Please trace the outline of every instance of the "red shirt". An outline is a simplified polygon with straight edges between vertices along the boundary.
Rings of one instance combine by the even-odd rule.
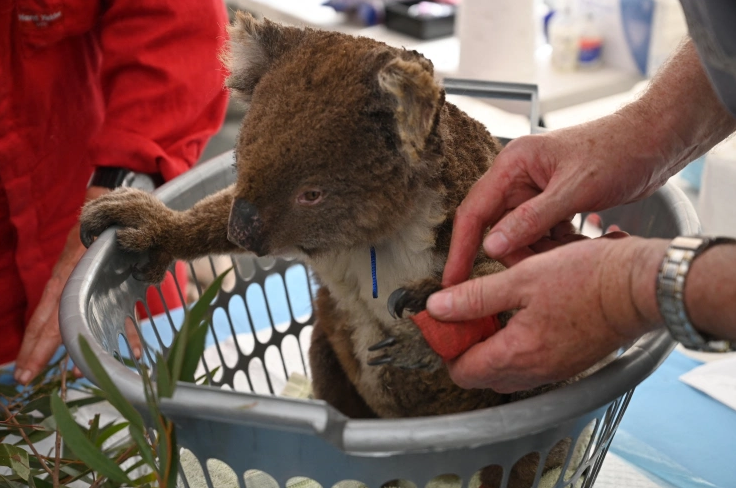
[[[0,364],[12,360],[17,353],[25,325],[37,304],[70,230],[78,218],[90,176],[95,166],[117,166],[148,173],[160,173],[167,181],[194,165],[210,136],[220,128],[228,99],[223,87],[224,71],[216,57],[225,38],[226,12],[223,0],[7,0],[0,2]]]

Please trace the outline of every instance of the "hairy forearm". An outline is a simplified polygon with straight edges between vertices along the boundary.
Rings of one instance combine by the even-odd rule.
[[[621,109],[617,114],[628,120],[636,131],[645,135],[638,140],[642,143],[633,149],[652,156],[653,178],[663,182],[691,161],[704,154],[736,129],[736,119],[723,107],[704,70],[692,41],[688,39],[654,77],[647,90],[637,101]]]
[[[684,294],[685,307],[692,323],[698,330],[718,338],[736,340],[736,275],[732,269],[736,260],[736,245],[722,245],[711,248],[695,259],[690,269],[686,280]],[[664,323],[658,308],[656,296],[656,282],[658,270],[670,241],[662,239],[638,239],[630,243],[635,256],[629,271],[629,277],[632,301],[649,329]]]

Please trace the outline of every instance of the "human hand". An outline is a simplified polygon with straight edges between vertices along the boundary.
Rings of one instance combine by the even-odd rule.
[[[26,327],[20,351],[17,358],[14,376],[17,383],[26,384],[39,374],[48,363],[61,344],[61,338],[58,320],[60,298],[66,282],[75,266],[86,250],[80,241],[79,223],[69,231],[66,243],[46,285],[39,303],[32,315]],[[128,337],[133,350],[140,349],[140,342],[130,320],[126,324],[128,331]],[[86,199],[91,200],[110,191],[104,188],[92,187],[88,189]],[[74,371],[79,375],[79,370]]]
[[[665,182],[670,173],[660,164],[664,157],[651,147],[645,135],[635,130],[634,115],[618,113],[589,123],[544,134],[523,137],[513,141],[497,156],[492,167],[473,187],[457,211],[454,219],[452,240],[443,278],[443,286],[451,286],[467,279],[485,231],[491,225],[491,229],[484,241],[484,249],[489,256],[510,265],[534,254],[528,246],[541,238],[556,224],[571,219],[577,212],[601,210],[641,199],[651,194]]]
[[[620,347],[627,344],[656,327],[659,322],[654,286],[658,267],[668,241],[629,237],[621,239],[602,238],[560,245],[566,241],[580,239],[561,232],[558,227],[557,233],[536,243],[531,247],[541,252],[502,272],[468,281],[432,295],[427,303],[427,309],[432,316],[442,321],[458,321],[487,316],[508,310],[519,309],[504,328],[483,342],[474,346],[448,365],[451,377],[459,385],[466,388],[490,388],[501,393],[509,393],[567,379],[584,371]],[[619,237],[626,234],[615,232],[608,237]]]

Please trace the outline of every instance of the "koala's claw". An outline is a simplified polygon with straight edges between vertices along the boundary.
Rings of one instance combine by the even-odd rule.
[[[369,361],[368,364],[370,366],[377,366],[387,364],[393,362],[394,358],[391,356],[387,355],[383,355]]]
[[[425,296],[419,296],[415,293],[404,288],[397,288],[389,297],[387,303],[389,314],[395,319],[402,319],[405,310],[413,314],[420,312],[425,308]]]
[[[368,348],[368,351],[373,352],[396,344],[396,338],[394,337],[390,336],[384,339],[373,345]]]

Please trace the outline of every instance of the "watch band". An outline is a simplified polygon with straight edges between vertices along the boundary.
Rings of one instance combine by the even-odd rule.
[[[162,183],[161,179],[148,174],[135,172],[128,169],[117,167],[97,167],[94,172],[87,187],[95,186],[113,189],[121,187],[129,187],[136,188],[147,191],[152,191]]]
[[[667,327],[673,338],[689,349],[712,352],[723,352],[731,350],[736,344],[711,338],[698,332],[692,324],[685,308],[684,297],[685,282],[692,262],[707,249],[720,244],[729,243],[736,243],[736,240],[722,237],[711,237],[691,236],[689,237],[676,237],[670,244],[658,271],[656,290],[658,306]]]

